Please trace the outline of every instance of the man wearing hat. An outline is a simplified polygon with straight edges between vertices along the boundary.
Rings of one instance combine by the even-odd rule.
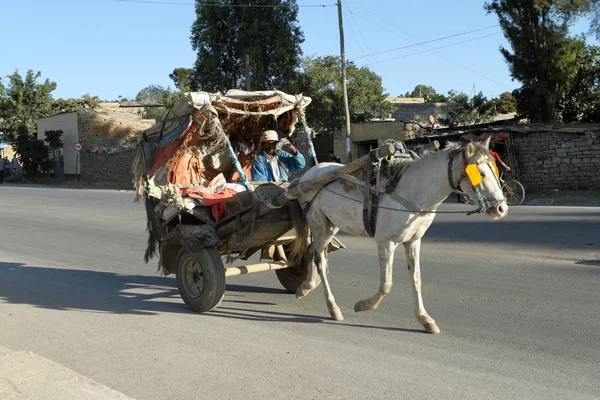
[[[262,135],[260,139],[260,144],[262,149],[252,162],[251,172],[253,181],[269,181],[267,182],[286,181],[289,179],[289,171],[296,171],[305,167],[305,160],[302,154],[285,138],[281,140],[282,143],[288,145],[291,153],[282,150],[278,150],[277,147],[279,140],[277,132],[273,130],[267,130]]]

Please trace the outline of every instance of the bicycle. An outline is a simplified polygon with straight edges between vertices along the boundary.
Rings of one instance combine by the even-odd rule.
[[[499,179],[503,193],[509,206],[514,206],[522,204],[525,198],[525,190],[522,184],[516,179],[512,179],[504,180],[503,176],[505,172],[501,172]]]
[[[512,179],[504,180],[504,170],[499,177],[499,181],[506,201],[509,206],[516,206],[522,204],[525,198],[525,190],[523,186],[517,179]],[[474,204],[466,195],[460,195],[462,201],[468,204]]]

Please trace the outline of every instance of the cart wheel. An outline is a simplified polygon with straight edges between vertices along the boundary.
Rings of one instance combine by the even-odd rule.
[[[502,188],[503,193],[509,206],[515,206],[520,205],[524,201],[525,195],[525,190],[523,186],[519,181],[515,180],[510,180],[505,182]]]
[[[176,279],[179,292],[187,307],[197,312],[204,312],[209,311],[218,306],[223,299],[226,285],[225,270],[223,263],[219,254],[215,247],[206,247],[197,249],[193,252],[188,252],[183,249],[179,253],[177,261],[177,270]]]
[[[304,281],[308,273],[308,260],[306,256],[302,258],[302,259],[299,265],[283,269],[279,269],[275,271],[278,279],[282,286],[286,289],[291,293],[296,293],[296,291],[301,285]],[[286,256],[289,258],[290,250],[289,252],[290,244],[283,245]],[[320,278],[317,275],[317,279],[320,284]]]

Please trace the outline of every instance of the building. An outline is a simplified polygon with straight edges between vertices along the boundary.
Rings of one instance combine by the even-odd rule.
[[[433,140],[438,140],[443,148],[447,141],[463,142],[484,140],[490,137],[496,144],[495,150],[511,168],[512,175],[522,183],[526,189],[531,191],[555,189],[566,190],[600,189],[600,124],[581,124],[531,124],[493,125],[462,131],[451,130],[441,135],[428,135],[412,139],[406,142],[411,148]]]
[[[62,130],[64,169],[65,175],[80,175],[83,181],[100,185],[104,184],[114,187],[131,187],[131,168],[135,154],[135,144],[141,132],[154,124],[155,120],[142,119],[139,115],[140,106],[129,108],[122,108],[119,103],[102,103],[96,112],[81,111],[62,113],[39,119],[37,123],[37,130],[38,138],[43,140],[47,130]],[[82,149],[78,152],[74,147],[76,143],[80,143]]]

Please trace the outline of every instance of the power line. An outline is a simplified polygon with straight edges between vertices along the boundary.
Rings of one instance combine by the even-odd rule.
[[[501,34],[501,32],[497,32],[492,34],[481,36],[458,42],[434,48],[432,48],[417,52],[403,55],[383,60],[379,60],[379,61],[366,64],[364,65],[368,66],[385,62],[396,60],[402,58],[434,51],[439,49],[456,46],[462,44],[489,37],[494,36]]]
[[[451,58],[440,52],[438,52],[433,49],[433,53],[449,62],[453,64],[477,75],[498,85],[510,90],[511,88],[470,68],[460,64],[451,59]],[[380,27],[395,35],[400,36],[398,33],[389,30],[380,24],[378,24],[362,16],[357,14],[360,17],[375,25]],[[372,12],[369,13],[379,18],[383,21],[394,26],[390,22]],[[408,33],[401,30],[402,29],[396,28],[409,37],[414,37]],[[485,28],[479,29],[481,30],[488,29],[493,27],[500,26],[498,24]],[[428,46],[423,46],[426,48]]]
[[[351,18],[359,33],[366,47],[368,52],[372,53],[372,51],[364,35],[363,35],[359,25],[356,21],[353,14],[349,12],[351,10],[347,8],[346,11],[350,14],[350,18]],[[363,49],[361,45],[360,40],[355,36],[353,25],[349,25],[355,38],[358,44],[362,54],[365,55],[366,53]],[[373,61],[377,63],[377,59],[374,56],[370,56]]]
[[[474,30],[464,32],[446,36],[413,44],[378,52],[363,56],[357,57],[350,59],[351,61],[367,57],[368,56],[383,54],[395,51],[413,47],[420,46],[426,44],[444,40],[455,37],[462,36],[472,33],[481,31],[493,28],[499,26],[498,24]],[[354,14],[351,10],[350,13]]]
[[[227,4],[205,3],[201,3],[202,6],[207,7],[234,7],[257,8],[287,8],[292,6],[287,4],[273,5],[263,5],[241,4]],[[179,5],[193,6],[195,3],[178,2],[168,1],[139,0],[138,0],[113,0],[119,2],[139,3],[152,4]],[[297,5],[297,7],[304,8],[317,8],[332,7],[336,7],[336,4],[322,4],[318,5]]]

